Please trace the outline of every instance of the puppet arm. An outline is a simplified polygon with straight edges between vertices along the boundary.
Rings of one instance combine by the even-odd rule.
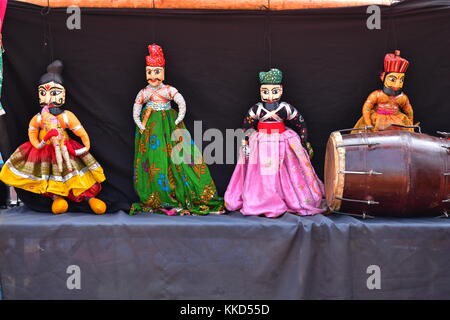
[[[402,108],[403,112],[404,112],[411,122],[412,124],[413,122],[413,109],[411,104],[410,103],[409,98],[405,95],[406,100],[405,103]]]
[[[297,109],[290,105],[288,105],[289,112],[288,110],[288,112],[289,116],[286,122],[289,126],[291,128],[300,136],[302,145],[306,148],[307,148],[308,140],[308,132],[305,121],[301,114],[299,113]]]
[[[68,129],[70,129],[76,136],[80,137],[81,140],[84,147],[75,151],[76,155],[79,155],[89,151],[90,147],[90,139],[86,131],[76,116],[72,112],[65,110],[67,111],[65,111],[68,117]]]
[[[301,142],[302,146],[306,149],[311,159],[314,155],[314,151],[311,145],[308,141],[308,132],[307,128],[306,123],[303,117],[298,111],[297,109],[290,105],[288,105],[288,117],[287,122],[290,128],[294,130],[299,136],[301,138]]]
[[[377,102],[377,91],[373,91],[368,97],[362,108],[362,113],[366,126],[373,126],[373,124],[371,118],[371,112],[375,106]]]
[[[173,100],[178,106],[179,112],[178,111],[178,116],[175,122],[176,125],[183,121],[184,118],[186,113],[186,103],[184,98],[175,88],[171,87],[170,90],[170,94]]]
[[[249,110],[243,122],[243,130],[245,134],[244,139],[241,141],[242,147],[243,152],[246,158],[248,158],[250,154],[249,137],[257,127],[258,122],[259,122],[258,118],[256,114],[258,107],[258,105],[253,105]]]
[[[31,120],[29,123],[28,134],[29,140],[30,142],[35,148],[40,149],[46,144],[46,140],[39,141],[39,135],[40,125],[38,121],[38,115],[35,115]]]
[[[140,130],[144,131],[145,129],[144,125],[142,123],[140,118],[141,116],[142,106],[144,102],[144,93],[142,89],[138,94],[135,101],[133,108],[133,118],[136,125]]]
[[[243,129],[246,134],[245,135],[245,141],[248,141],[249,136],[253,131],[250,129],[256,130],[258,122],[259,122],[258,118],[256,114],[258,108],[257,104],[250,108],[243,122]],[[243,145],[245,145],[248,143],[243,141]]]

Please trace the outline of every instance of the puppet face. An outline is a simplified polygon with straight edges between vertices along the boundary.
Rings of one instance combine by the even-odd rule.
[[[269,102],[269,103],[278,101],[281,98],[283,91],[282,85],[274,84],[276,85],[265,84],[261,85],[260,89],[261,99],[264,102]]]
[[[151,86],[156,87],[162,83],[164,81],[165,77],[165,72],[163,67],[153,67],[147,66],[146,69],[146,77],[147,81]]]
[[[406,73],[402,73],[393,72],[389,73],[388,73],[384,76],[384,80],[383,85],[387,88],[392,90],[396,92],[402,90],[404,84],[405,74]]]
[[[65,96],[66,92],[64,87],[60,84],[56,83],[52,81],[45,84],[39,85],[38,89],[39,93],[39,101],[41,106],[50,105],[57,107],[62,106],[65,102]]]

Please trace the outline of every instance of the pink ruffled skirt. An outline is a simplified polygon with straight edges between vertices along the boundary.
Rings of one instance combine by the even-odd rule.
[[[261,132],[254,132],[250,137],[250,156],[246,160],[241,151],[240,157],[225,194],[225,207],[231,211],[239,211],[245,215],[263,215],[267,217],[277,217],[289,212],[304,216],[312,215],[325,212],[324,189],[323,184],[317,176],[312,166],[307,152],[303,147],[299,136],[293,131],[289,129],[281,133],[275,133],[269,134]]]

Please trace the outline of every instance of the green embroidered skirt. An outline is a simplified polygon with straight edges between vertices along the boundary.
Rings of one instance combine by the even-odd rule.
[[[157,111],[153,110],[146,124],[146,130],[141,134],[139,128],[136,128],[134,170],[134,187],[140,199],[140,203],[133,203],[129,214],[136,214],[140,212],[154,212],[172,215],[194,214],[203,215],[210,213],[222,213],[224,209],[223,199],[218,197],[216,187],[211,177],[209,170],[193,140],[181,134],[179,130],[174,134],[175,129],[182,129],[186,130],[183,122],[176,126],[175,121],[178,113],[173,109]]]

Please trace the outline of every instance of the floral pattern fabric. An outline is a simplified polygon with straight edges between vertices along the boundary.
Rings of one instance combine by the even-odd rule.
[[[142,134],[138,127],[136,130],[135,149],[134,187],[140,199],[140,203],[133,203],[129,214],[136,214],[140,212],[153,212],[171,215],[181,215],[188,214],[205,215],[209,213],[222,213],[224,209],[223,201],[217,194],[216,187],[210,175],[209,169],[203,160],[200,152],[194,143],[185,146],[182,135],[176,142],[171,139],[175,129],[185,129],[184,123],[175,124],[178,114],[174,109],[162,110],[155,108],[151,113]],[[173,152],[175,152],[181,161],[174,161]]]

